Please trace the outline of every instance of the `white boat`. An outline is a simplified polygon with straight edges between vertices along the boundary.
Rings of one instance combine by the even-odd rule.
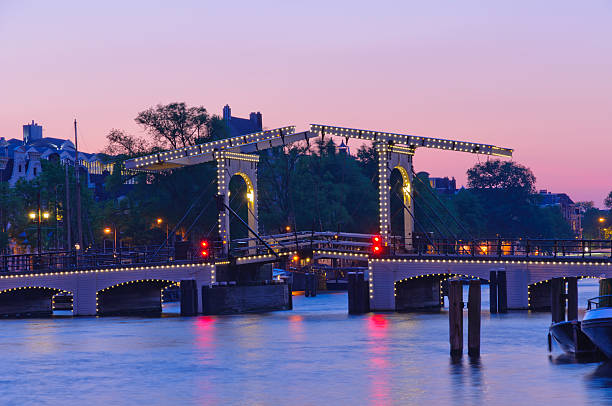
[[[588,306],[581,324],[581,329],[600,350],[610,359],[612,359],[612,295],[606,295],[589,299]]]

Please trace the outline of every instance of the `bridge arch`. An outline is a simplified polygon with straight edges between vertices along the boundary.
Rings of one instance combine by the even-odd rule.
[[[21,286],[0,290],[0,316],[7,317],[47,317],[52,315],[54,306],[53,299],[57,294],[64,293],[72,295],[72,292],[59,288],[43,286]]]
[[[242,171],[238,171],[231,176],[228,186],[229,205],[249,226],[253,230],[257,230],[257,219],[255,215],[257,192],[252,180],[250,176]],[[230,217],[230,223],[228,231],[229,239],[233,240],[246,237],[252,238],[255,236],[243,226],[238,219]],[[235,185],[237,180],[242,181],[240,186]],[[235,191],[240,195],[234,196]]]
[[[445,291],[444,282],[452,278],[457,277],[468,279],[488,280],[480,276],[474,275],[446,272],[444,273],[432,273],[409,276],[394,281],[393,287],[395,307],[396,311],[412,311],[440,309],[444,306],[444,301]]]
[[[551,277],[548,277],[548,279],[544,279],[533,282],[527,285],[528,307],[529,310],[538,311],[550,311],[551,307]],[[592,279],[601,280],[606,276],[597,276],[585,274],[586,275],[572,275],[578,278],[578,280],[587,279]],[[561,278],[565,279],[569,276],[557,276]]]
[[[400,240],[394,241],[395,249],[411,248],[412,244],[413,221],[412,217],[413,211],[412,192],[412,180],[408,170],[401,164],[397,164],[392,169],[390,175],[391,196],[389,200],[390,214],[390,227],[391,235],[400,237]]]
[[[165,279],[137,279],[111,284],[101,289],[96,292],[96,314],[101,315],[129,314],[134,313],[161,313],[162,309],[162,294],[163,290],[172,285],[180,285],[180,281]]]

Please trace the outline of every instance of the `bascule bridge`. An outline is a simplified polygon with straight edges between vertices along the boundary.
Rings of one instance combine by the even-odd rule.
[[[289,126],[197,145],[133,159],[126,161],[126,169],[145,171],[162,171],[209,162],[217,162],[217,196],[225,203],[219,212],[218,226],[219,238],[222,242],[226,254],[229,241],[229,218],[228,207],[229,183],[231,178],[236,175],[243,178],[247,187],[249,237],[253,238],[259,232],[257,209],[258,203],[257,178],[258,152],[271,148],[289,145],[295,142],[334,136],[350,139],[369,141],[374,145],[378,160],[379,224],[379,233],[387,243],[391,235],[391,193],[390,180],[392,171],[397,170],[401,176],[404,220],[404,246],[407,252],[411,252],[414,227],[414,205],[412,200],[413,156],[418,148],[427,148],[503,157],[512,157],[512,150],[486,144],[418,136],[317,124],[311,124],[309,131],[295,132],[295,127]]]
[[[53,296],[63,291],[74,298],[73,315],[106,314],[129,308],[161,309],[160,289],[178,284],[185,295],[182,300],[188,305],[190,315],[204,311],[204,304],[227,299],[218,295],[223,290],[242,292],[235,302],[241,302],[250,295],[257,300],[272,303],[268,299],[283,296],[281,303],[273,302],[267,309],[290,308],[291,296],[288,286],[278,281],[247,289],[238,280],[219,277],[230,268],[252,269],[264,263],[286,262],[306,243],[310,248],[313,262],[325,258],[337,258],[361,261],[366,267],[363,292],[371,310],[389,311],[407,309],[415,302],[415,292],[424,293],[421,302],[441,303],[441,280],[458,275],[487,279],[503,275],[505,295],[509,309],[525,309],[531,305],[531,299],[541,302],[547,300],[534,296],[547,294],[542,284],[554,277],[612,277],[612,241],[498,241],[495,247],[488,241],[454,241],[442,250],[432,244],[422,250],[415,242],[413,157],[419,148],[426,148],[510,158],[513,150],[486,144],[318,124],[312,124],[307,131],[297,132],[292,125],[134,158],[125,162],[126,170],[157,172],[210,162],[216,163],[218,231],[221,254],[212,260],[161,260],[150,252],[141,253],[127,262],[120,261],[101,266],[95,257],[66,252],[66,263],[41,268],[41,258],[2,258],[0,280],[0,314],[49,313]],[[401,249],[373,258],[370,249],[372,235],[334,232],[307,232],[268,236],[261,236],[258,221],[258,176],[259,152],[300,142],[310,142],[332,136],[372,142],[378,159],[378,234],[386,245],[396,238],[391,231],[391,175],[401,178],[400,191],[404,221]],[[241,220],[248,230],[245,249],[238,256],[230,257],[230,215],[236,215],[229,206],[229,183],[235,175],[245,181],[248,218]]]

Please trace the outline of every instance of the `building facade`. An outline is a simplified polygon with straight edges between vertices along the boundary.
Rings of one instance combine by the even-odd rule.
[[[68,165],[74,166],[76,157],[74,144],[70,140],[50,137],[43,137],[43,127],[33,122],[23,126],[23,139],[10,139],[0,138],[0,182],[7,182],[12,188],[19,180],[30,181],[37,177],[42,171],[41,160],[55,160]],[[112,165],[104,163],[98,154],[78,152],[80,172],[86,175],[88,187],[93,188],[101,181],[105,171],[112,173]]]
[[[259,112],[251,112],[248,119],[237,117],[231,115],[231,109],[229,105],[225,105],[223,109],[223,119],[231,137],[234,137],[251,133],[261,132],[263,128],[262,121],[262,114]]]
[[[563,217],[570,226],[576,238],[582,239],[581,213],[579,209],[568,195],[564,193],[552,193],[541,189],[538,195],[540,199],[540,207],[549,207],[554,206],[559,207]]]

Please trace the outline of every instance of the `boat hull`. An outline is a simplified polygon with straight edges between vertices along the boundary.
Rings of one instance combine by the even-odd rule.
[[[587,320],[586,316],[582,323],[581,329],[601,351],[605,354],[607,358],[612,359],[612,317],[592,317]]]
[[[590,338],[581,330],[581,322],[576,320],[571,321],[566,321],[553,324],[550,328],[549,331],[552,337],[559,345],[564,352],[578,355],[596,352],[597,348]]]

